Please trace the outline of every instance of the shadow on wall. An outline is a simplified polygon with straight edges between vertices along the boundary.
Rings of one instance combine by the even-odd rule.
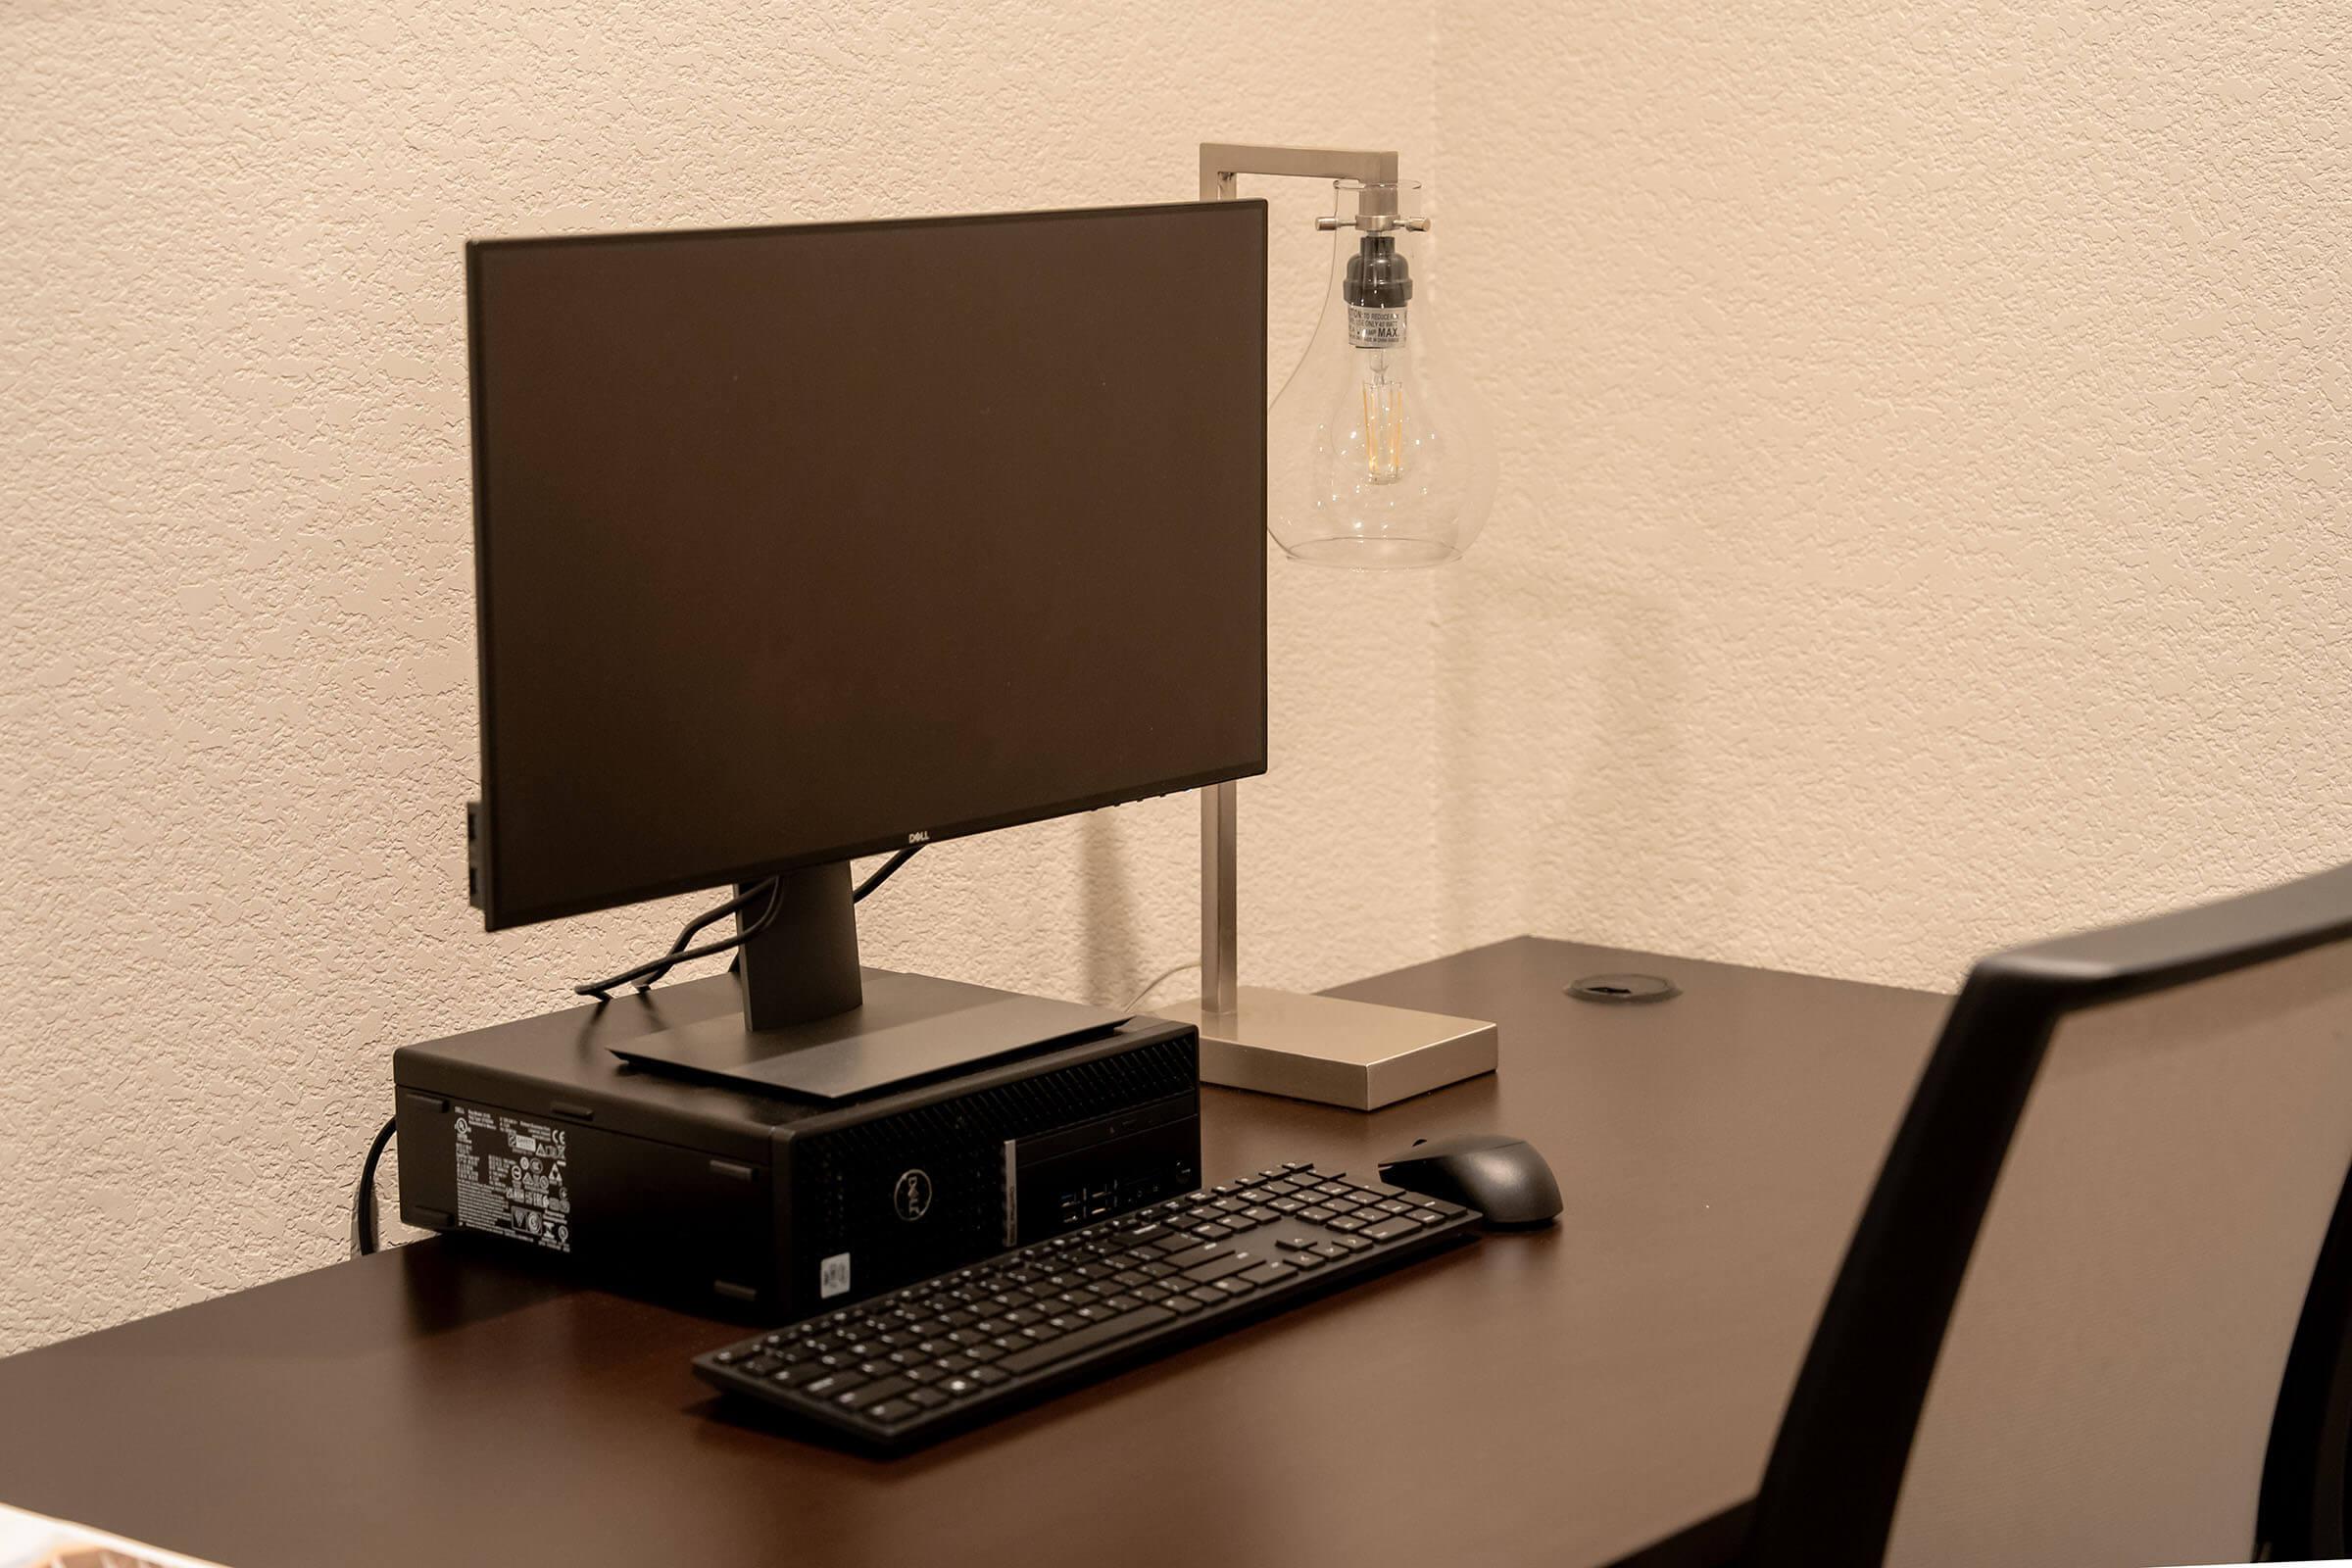
[[[1080,928],[1085,934],[1082,981],[1085,997],[1108,1006],[1120,1005],[1147,962],[1130,873],[1117,826],[1108,812],[1092,812],[1079,819],[1078,873],[1082,910]]]
[[[1439,648],[1440,708],[1454,738],[1442,748],[1440,843],[1445,945],[1488,941],[1527,931],[1626,945],[1723,923],[1744,904],[1736,868],[1692,785],[1687,741],[1689,665],[1674,599],[1588,579],[1562,582],[1530,574],[1504,587],[1491,580],[1462,585],[1459,613],[1447,616]],[[1532,760],[1536,771],[1496,765],[1511,756]]]

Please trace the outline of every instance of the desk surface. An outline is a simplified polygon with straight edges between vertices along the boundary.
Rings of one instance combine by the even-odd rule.
[[[1205,1167],[1212,1179],[1300,1156],[1358,1171],[1418,1135],[1495,1128],[1528,1137],[1551,1159],[1568,1206],[1548,1233],[1492,1238],[1060,1398],[904,1460],[869,1461],[720,1419],[685,1363],[735,1330],[588,1290],[438,1240],[396,1250],[0,1360],[0,1499],[246,1568],[421,1563],[1175,1564],[1603,1563],[1751,1494],[1815,1316],[1945,1005],[1929,994],[1521,938],[1341,989],[1339,994],[1497,1020],[1500,1071],[1369,1115],[1222,1090],[1204,1091]],[[1565,998],[1569,980],[1622,968],[1669,974],[1685,994],[1666,1004],[1607,1007]]]

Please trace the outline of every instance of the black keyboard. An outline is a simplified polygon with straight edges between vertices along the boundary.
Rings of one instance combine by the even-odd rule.
[[[1298,1162],[1129,1212],[703,1355],[693,1363],[697,1375],[724,1392],[779,1405],[864,1446],[904,1450],[988,1420],[1054,1392],[1232,1328],[1466,1238],[1479,1216],[1467,1209],[1387,1186],[1323,1173]]]

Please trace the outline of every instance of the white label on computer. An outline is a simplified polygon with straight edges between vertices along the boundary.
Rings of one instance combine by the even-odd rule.
[[[565,1129],[484,1109],[462,1107],[454,1125],[459,1223],[462,1227],[502,1235],[553,1250],[570,1252],[567,1142]]]
[[[819,1298],[829,1298],[846,1294],[851,1289],[851,1253],[844,1252],[827,1256],[820,1261],[819,1276]]]

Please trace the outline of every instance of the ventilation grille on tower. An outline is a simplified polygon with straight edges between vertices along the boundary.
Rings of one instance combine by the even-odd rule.
[[[793,1141],[794,1218],[790,1293],[799,1307],[834,1305],[967,1264],[1002,1250],[1005,1227],[1004,1144],[1119,1112],[1195,1089],[1197,1082],[1197,1039],[1189,1034]],[[817,1283],[822,1260],[846,1256],[849,1290],[836,1298],[819,1298]]]

